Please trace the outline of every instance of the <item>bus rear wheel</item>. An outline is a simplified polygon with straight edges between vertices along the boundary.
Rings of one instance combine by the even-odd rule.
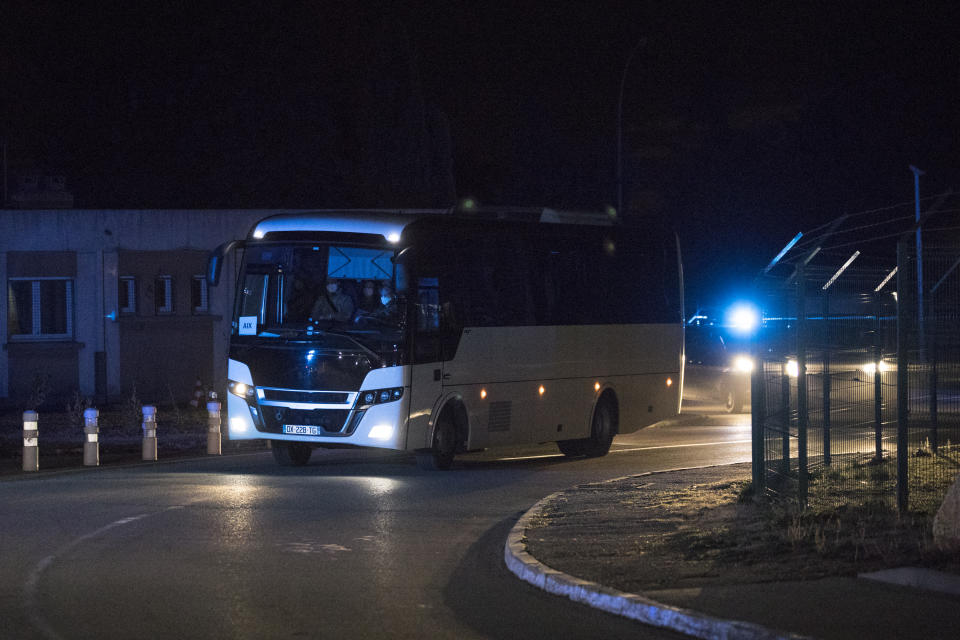
[[[591,434],[589,438],[571,440],[557,441],[558,448],[565,456],[572,457],[580,456],[599,457],[607,454],[612,443],[613,436],[617,433],[617,413],[615,403],[611,396],[605,394],[596,405],[591,424]]]
[[[312,449],[309,445],[302,443],[283,441],[271,441],[271,448],[275,461],[281,466],[302,466],[306,465],[310,458],[312,453]]]

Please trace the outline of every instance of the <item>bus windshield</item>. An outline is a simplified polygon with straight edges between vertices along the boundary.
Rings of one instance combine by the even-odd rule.
[[[404,315],[397,297],[397,286],[402,267],[393,264],[393,249],[319,243],[297,244],[263,243],[247,247],[241,272],[232,333],[239,340],[309,340],[333,349],[361,348],[381,353],[383,342],[398,343],[402,336]]]

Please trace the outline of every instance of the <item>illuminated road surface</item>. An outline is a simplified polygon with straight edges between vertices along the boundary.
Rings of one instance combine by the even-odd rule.
[[[520,514],[543,496],[574,484],[643,472],[750,460],[749,416],[717,416],[674,426],[659,426],[616,439],[613,452],[600,460],[569,460],[556,455],[553,445],[462,456],[452,472],[423,472],[408,455],[345,451],[317,453],[307,468],[279,469],[269,453],[119,469],[98,469],[0,480],[0,635],[5,638],[423,638],[672,638],[678,636],[576,605],[523,584],[505,569],[501,556],[505,536]]]

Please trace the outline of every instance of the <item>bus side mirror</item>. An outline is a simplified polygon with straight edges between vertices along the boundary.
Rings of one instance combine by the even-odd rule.
[[[211,252],[208,257],[208,263],[206,277],[209,284],[216,287],[219,283],[223,263],[227,255],[233,251],[244,246],[244,242],[239,240],[234,240],[225,243],[219,246]]]

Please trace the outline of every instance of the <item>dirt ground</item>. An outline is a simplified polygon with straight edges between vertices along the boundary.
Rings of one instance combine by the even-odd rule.
[[[637,476],[604,483],[585,485],[563,492],[548,503],[526,532],[527,550],[542,563],[569,574],[633,593],[653,590],[845,576],[891,567],[928,566],[960,573],[960,558],[936,550],[931,541],[929,518],[898,518],[875,506],[802,513],[794,508],[758,503],[742,495],[750,480],[750,464],[744,464]]]

